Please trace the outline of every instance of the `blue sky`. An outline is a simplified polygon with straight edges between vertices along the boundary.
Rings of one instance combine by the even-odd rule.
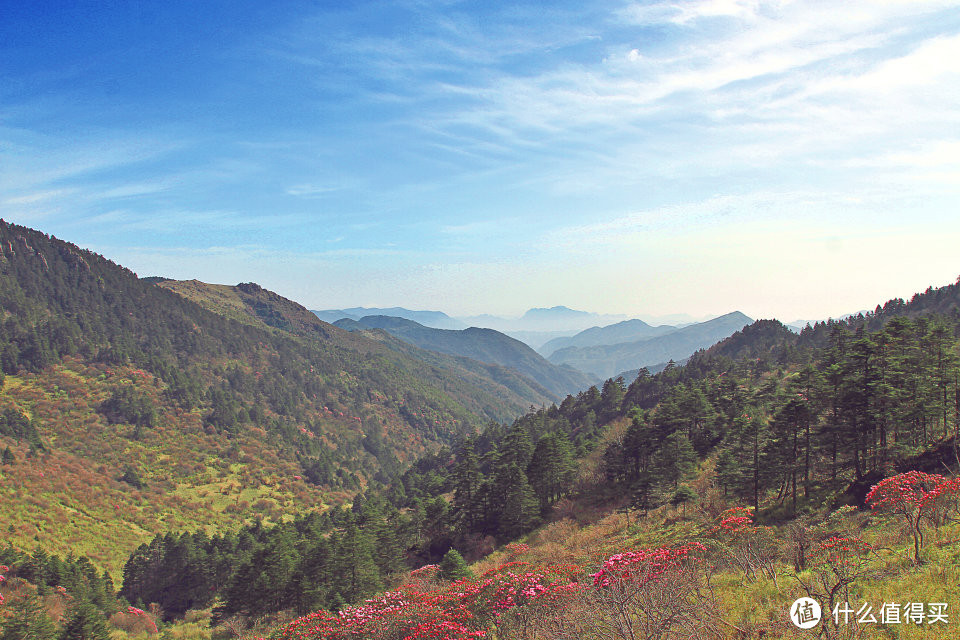
[[[528,307],[562,305],[605,313],[717,315],[737,308],[754,317],[821,319],[956,280],[960,267],[960,2],[809,2],[732,0],[569,2],[20,2],[0,0],[0,216],[100,252],[139,273],[232,284],[252,280],[313,308],[397,305],[466,314],[520,315]]]

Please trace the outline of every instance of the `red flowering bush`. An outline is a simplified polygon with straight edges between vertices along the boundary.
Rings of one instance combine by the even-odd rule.
[[[619,553],[609,557],[597,573],[591,574],[594,586],[603,589],[619,589],[641,587],[652,581],[660,580],[671,571],[682,570],[683,566],[691,559],[691,552],[707,550],[701,543],[693,543],[673,548],[644,549]]]
[[[571,606],[564,611],[556,631],[545,635],[555,638],[578,637],[621,638],[625,639],[678,637],[699,638],[709,634],[703,623],[711,618],[716,604],[706,588],[705,565],[701,556],[707,547],[699,543],[691,543],[680,546],[626,551],[609,557],[598,572],[592,575],[594,588],[580,592]],[[576,630],[576,635],[569,635],[569,630]]]
[[[948,479],[941,475],[914,471],[909,471],[883,480],[872,487],[865,500],[872,510],[889,513],[899,520],[904,529],[910,532],[914,541],[914,560],[919,563],[921,550],[924,541],[923,530],[923,522],[928,519],[936,528],[943,522],[950,510],[956,509],[957,499],[960,494],[960,479]]]
[[[125,631],[132,636],[140,633],[153,634],[158,634],[158,629],[155,622],[149,613],[135,607],[131,606],[124,612],[115,612],[109,619],[112,625]]]
[[[720,515],[718,524],[711,528],[707,533],[718,556],[726,558],[729,563],[738,568],[749,578],[755,579],[759,570],[777,584],[778,570],[781,553],[776,535],[770,527],[755,525],[751,511],[744,507],[735,507],[725,511]]]
[[[344,640],[352,638],[365,638],[383,640],[419,640],[429,638],[436,640],[465,640],[485,637],[485,632],[475,627],[472,613],[458,601],[456,595],[443,591],[420,591],[412,586],[408,585],[398,590],[385,593],[358,606],[348,607],[336,614],[319,611],[294,621],[272,637],[281,640]]]
[[[841,575],[848,575],[857,567],[862,566],[867,555],[872,549],[871,545],[857,538],[833,536],[824,540],[819,543],[809,557],[819,561],[831,567],[833,571]]]
[[[871,545],[856,537],[832,536],[818,542],[808,556],[809,573],[797,578],[808,595],[825,605],[824,626],[827,637],[833,637],[839,633],[839,621],[830,617],[835,606],[843,602],[850,602],[855,599],[850,591],[850,586],[858,579],[867,575],[873,571],[872,562],[875,556],[875,551]]]
[[[737,534],[751,531],[754,527],[753,517],[750,509],[743,507],[734,507],[723,512],[719,518],[719,524],[712,530],[716,532],[723,532],[729,534]]]
[[[462,601],[472,610],[478,621],[496,629],[498,637],[523,638],[531,636],[544,620],[553,615],[555,610],[583,587],[576,579],[583,569],[576,565],[560,565],[534,569],[527,562],[509,562],[485,573],[478,580],[471,582],[463,581]]]
[[[566,594],[578,587],[571,577],[581,571],[577,566],[553,567],[536,571],[530,570],[528,564],[512,562],[488,572],[476,580],[464,579],[430,589],[422,588],[432,584],[436,568],[429,565],[414,572],[409,582],[395,591],[385,593],[358,606],[345,608],[338,615],[320,611],[294,621],[274,635],[275,640],[345,640],[351,638],[387,640],[466,640],[486,637],[488,628],[497,628],[499,637],[522,637],[522,633],[514,633],[540,616]]]
[[[713,603],[703,589],[705,582],[700,555],[706,548],[698,542],[680,546],[628,551],[609,557],[590,580],[581,580],[582,568],[573,564],[536,568],[525,562],[509,562],[474,579],[464,579],[425,590],[433,582],[434,566],[417,570],[406,585],[336,614],[320,611],[298,619],[277,632],[273,640],[469,640],[488,637],[490,631],[495,638],[518,640],[582,637],[623,638],[656,638],[677,633],[694,638],[699,637]]]

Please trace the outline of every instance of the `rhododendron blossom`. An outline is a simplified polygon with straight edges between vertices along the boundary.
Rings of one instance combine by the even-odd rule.
[[[911,532],[914,540],[914,560],[919,562],[921,549],[923,545],[923,520],[930,520],[935,526],[939,526],[951,508],[955,508],[958,495],[960,495],[960,479],[948,479],[942,475],[926,473],[918,471],[909,471],[883,480],[872,487],[865,500],[873,510],[889,512],[901,520],[905,528]]]
[[[625,552],[611,556],[604,563],[600,571],[591,575],[595,587],[604,588],[629,582],[641,585],[662,578],[666,572],[681,571],[686,563],[693,559],[692,552],[702,552],[707,549],[701,544],[696,542],[678,547],[670,548],[645,549]]]
[[[279,640],[345,640],[349,638],[400,638],[404,640],[469,640],[487,637],[487,626],[496,623],[496,617],[507,611],[560,594],[572,588],[571,575],[580,571],[579,566],[552,567],[537,571],[528,570],[528,564],[513,562],[489,571],[478,579],[462,579],[436,589],[424,590],[421,585],[436,575],[437,565],[428,565],[410,573],[415,581],[357,606],[344,608],[338,615],[320,611],[294,621],[274,636]]]
[[[594,618],[600,622],[611,608],[610,603],[639,607],[639,614],[626,616],[641,626],[650,623],[681,628],[692,626],[692,612],[706,603],[698,592],[703,576],[698,570],[699,555],[706,548],[697,542],[680,546],[626,551],[609,557],[592,577],[594,581],[583,580],[583,568],[577,565],[553,565],[537,568],[526,562],[511,561],[488,571],[477,578],[467,578],[426,588],[439,571],[436,565],[428,565],[411,572],[409,582],[396,589],[335,614],[319,611],[294,621],[273,635],[274,640],[346,640],[350,639],[407,640],[471,640],[485,638],[492,632],[498,638],[534,637],[538,624],[551,617],[561,621],[564,612],[588,602],[596,606]],[[579,628],[591,628],[589,624],[577,623]]]
[[[744,507],[734,507],[723,512],[720,517],[720,523],[711,531],[715,533],[720,532],[734,534],[752,530],[754,523],[751,511]]]
[[[833,536],[820,542],[809,556],[812,560],[820,560],[836,567],[847,565],[860,564],[863,557],[872,549],[871,545],[857,538]]]

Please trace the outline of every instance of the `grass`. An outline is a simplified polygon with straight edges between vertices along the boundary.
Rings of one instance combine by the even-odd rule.
[[[937,530],[925,530],[926,541],[919,565],[912,561],[913,538],[901,530],[897,522],[881,515],[847,509],[810,519],[810,532],[820,537],[855,534],[875,548],[863,575],[853,580],[848,593],[850,606],[856,610],[869,603],[878,622],[841,626],[838,638],[926,640],[960,637],[960,520],[949,523]],[[679,508],[667,506],[651,511],[647,517],[638,519],[634,514],[610,513],[592,524],[580,525],[568,518],[549,523],[525,539],[530,549],[518,557],[503,548],[472,566],[477,575],[513,558],[537,565],[571,562],[582,564],[586,573],[596,572],[604,555],[629,549],[657,547],[707,539],[716,521],[688,507],[685,518]],[[815,574],[810,569],[798,573],[793,566],[793,551],[790,527],[796,523],[787,522],[772,528],[774,578],[759,571],[753,578],[712,552],[705,559],[712,568],[708,585],[722,619],[718,623],[724,638],[791,638],[816,637],[815,632],[801,631],[792,625],[788,612],[790,604],[806,593],[803,583],[812,584]],[[901,608],[909,603],[947,603],[948,624],[881,624],[879,610],[884,603],[896,603]]]

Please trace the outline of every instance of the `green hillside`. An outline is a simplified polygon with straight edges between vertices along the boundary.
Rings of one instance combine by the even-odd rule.
[[[560,399],[568,394],[576,393],[591,386],[596,380],[570,367],[554,365],[524,343],[495,330],[475,327],[461,330],[439,329],[427,327],[407,319],[382,316],[366,316],[357,321],[347,319],[338,321],[336,325],[352,330],[381,329],[405,341],[425,349],[465,357],[482,362],[497,364],[518,371],[548,390],[552,400]]]
[[[510,420],[543,396],[527,384],[521,396],[485,374],[451,363],[426,362],[376,341],[329,326],[298,305],[253,285],[222,287],[185,283],[175,294],[163,279],[143,279],[99,256],[31,229],[0,222],[0,411],[5,412],[0,449],[9,451],[8,463],[0,468],[3,481],[0,509],[9,516],[5,542],[26,550],[84,554],[116,574],[128,553],[158,532],[201,527],[209,531],[233,529],[256,518],[272,523],[345,500],[377,478],[383,481],[414,459],[492,420]]]

